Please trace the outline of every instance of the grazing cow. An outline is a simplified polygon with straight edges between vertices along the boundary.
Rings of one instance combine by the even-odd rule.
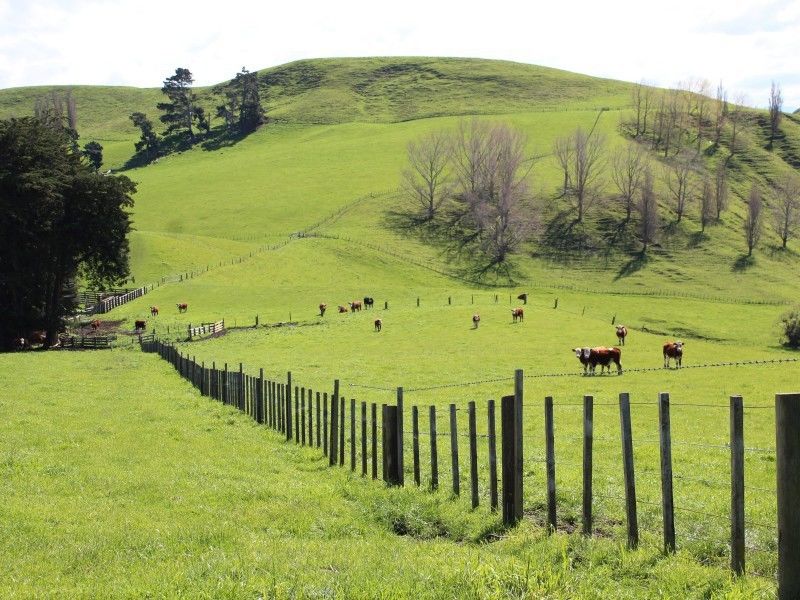
[[[340,314],[343,313],[347,313],[348,311],[347,307],[340,305],[338,307],[338,311]]]
[[[473,326],[476,330],[478,328],[480,320],[480,315],[475,313],[472,317]]]
[[[142,331],[146,329],[146,321],[144,320],[136,320],[135,323],[135,327],[136,331]]]
[[[27,338],[27,347],[30,347],[35,344],[40,345],[44,345],[47,340],[47,335],[45,331],[41,330],[37,330],[31,332]]]
[[[669,363],[670,359],[675,359],[676,368],[680,368],[682,364],[683,347],[684,343],[681,341],[676,341],[664,343],[663,347],[664,367],[669,369]]]
[[[527,297],[528,297],[527,293],[521,293],[517,298],[518,300],[522,300],[524,304],[527,304]]]
[[[364,305],[365,309],[369,309],[373,307],[374,303],[374,299],[371,297],[364,297],[363,300]]]
[[[352,312],[360,311],[362,308],[362,301],[358,300],[356,300],[349,303]]]
[[[151,316],[154,317],[158,316],[159,312],[159,308],[156,306],[151,306],[150,308]]]
[[[628,333],[627,328],[623,325],[616,325],[616,334],[618,338],[619,343],[625,346],[625,339]]]
[[[374,320],[374,327],[376,332],[380,332],[382,328],[382,320],[379,318]]]
[[[183,313],[187,311],[188,309],[188,303],[179,303],[176,305],[179,311],[179,313]]]
[[[579,361],[584,367],[584,374],[595,374],[596,367],[599,363],[601,367],[601,376],[607,367],[610,373],[610,364],[613,362],[617,367],[618,374],[622,374],[621,359],[621,349],[614,347],[610,348],[604,347],[593,347],[572,348],[575,353]]]
[[[524,319],[524,312],[523,308],[519,307],[518,308],[512,309],[511,310],[513,321],[515,323],[519,320],[521,323]]]
[[[320,316],[323,317],[327,308],[327,304],[323,303],[320,303],[319,306]]]
[[[93,331],[95,331],[95,332],[100,328],[101,324],[100,320],[96,319],[90,322],[90,325]]]

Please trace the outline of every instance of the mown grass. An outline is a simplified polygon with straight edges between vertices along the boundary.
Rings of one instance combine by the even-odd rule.
[[[1,594],[24,597],[129,597],[133,596],[260,597],[573,597],[770,597],[774,588],[768,577],[730,578],[723,570],[701,566],[686,551],[666,557],[650,544],[635,552],[623,551],[618,541],[562,535],[548,536],[528,521],[515,531],[501,532],[495,514],[465,511],[462,503],[443,495],[391,489],[328,467],[317,451],[300,449],[231,410],[201,397],[156,356],[116,350],[100,352],[7,355],[0,360],[4,382],[0,444],[2,536],[14,542],[2,545]],[[480,543],[488,530],[500,534],[495,544]],[[408,536],[393,533],[399,523],[406,524]]]

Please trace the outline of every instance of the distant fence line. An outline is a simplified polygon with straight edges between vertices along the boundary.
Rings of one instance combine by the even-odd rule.
[[[96,312],[104,314],[115,308],[140,297],[146,294],[148,291],[153,289],[152,285],[148,290],[148,286],[144,286],[121,295],[113,296],[109,298],[102,299],[96,307],[97,308]]]
[[[223,318],[222,320],[210,323],[205,323],[194,327],[190,324],[187,332],[189,340],[202,335],[211,335],[222,332],[225,328],[225,323]]]
[[[646,403],[631,401],[627,392],[619,395],[619,403],[595,402],[593,396],[584,396],[582,403],[573,405],[583,410],[583,434],[574,438],[583,444],[583,462],[575,463],[582,471],[581,527],[585,536],[594,535],[593,497],[621,503],[624,507],[629,548],[639,546],[638,505],[661,507],[663,550],[668,553],[676,551],[675,512],[686,511],[695,521],[701,516],[730,523],[730,567],[736,574],[745,572],[745,536],[752,529],[766,531],[778,549],[779,598],[789,598],[800,589],[800,575],[796,553],[800,547],[800,527],[796,527],[795,503],[800,496],[800,394],[776,394],[776,448],[749,448],[743,442],[744,409],[773,409],[773,405],[745,405],[741,396],[731,396],[729,405],[671,403],[669,393],[658,394],[658,438],[641,438],[638,443],[659,445],[660,469],[646,471],[661,476],[661,498],[659,502],[637,498],[633,459],[634,439],[631,432],[630,406]],[[436,406],[409,406],[404,401],[404,388],[396,388],[394,402],[383,404],[349,401],[349,409],[338,380],[333,383],[331,393],[308,389],[293,382],[291,371],[284,381],[266,379],[262,368],[257,375],[246,373],[241,362],[237,371],[212,363],[209,367],[161,340],[150,339],[141,343],[144,352],[156,352],[205,395],[237,408],[297,444],[319,448],[332,466],[348,464],[351,471],[377,480],[380,462],[382,479],[389,485],[405,485],[406,476],[413,477],[414,485],[421,486],[423,466],[431,490],[440,488],[440,472],[448,472],[453,495],[461,495],[461,481],[466,480],[472,508],[480,505],[478,451],[487,452],[488,478],[481,484],[488,488],[489,509],[502,511],[504,523],[509,527],[523,518],[522,495],[524,441],[531,438],[522,432],[523,371],[516,371],[513,380],[514,395],[504,396],[499,408],[492,399],[485,404],[486,433],[478,434],[477,405],[473,400],[464,408],[451,403],[441,421]],[[702,447],[731,453],[731,482],[715,484],[731,493],[730,515],[722,515],[695,508],[674,505],[673,480],[690,481],[697,478],[673,473],[672,447]],[[611,442],[615,439],[595,436],[594,407],[619,407],[624,495],[604,494],[593,491],[593,441]],[[777,490],[747,486],[753,490],[777,494],[777,525],[744,519],[744,455],[751,452],[777,456]],[[730,411],[730,440],[724,443],[672,442],[670,406],[726,408]],[[546,397],[544,407],[545,446],[543,455],[534,452],[533,462],[541,461],[546,467],[547,530],[558,529],[553,397]],[[465,461],[460,455],[459,439],[468,439],[468,452]],[[467,426],[460,434],[459,414],[467,413]],[[449,438],[449,450],[439,448],[439,437]],[[427,415],[428,429],[420,428],[420,413]],[[421,448],[427,451],[428,464],[422,465]],[[411,423],[404,421],[410,407]],[[498,457],[498,436],[501,441],[501,452]],[[467,468],[461,476],[461,460]],[[572,403],[554,405],[570,408]]]
[[[111,343],[115,338],[115,336],[86,336],[60,335],[58,339],[58,347],[66,349],[111,349]]]

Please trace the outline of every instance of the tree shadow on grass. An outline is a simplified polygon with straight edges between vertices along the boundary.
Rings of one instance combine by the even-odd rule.
[[[650,256],[643,250],[633,256],[629,261],[622,265],[622,266],[614,278],[615,281],[628,277],[636,273],[646,267],[650,260]]]
[[[742,255],[735,260],[731,268],[732,271],[737,272],[743,272],[755,265],[755,257],[746,255]]]
[[[692,249],[700,247],[707,241],[711,238],[706,233],[702,232],[693,232],[688,239],[688,247]]]

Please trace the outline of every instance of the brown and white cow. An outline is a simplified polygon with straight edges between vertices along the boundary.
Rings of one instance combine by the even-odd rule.
[[[519,307],[518,308],[512,309],[511,310],[513,322],[515,323],[518,321],[522,322],[524,319],[524,312],[523,308]]]
[[[665,342],[663,346],[664,367],[669,368],[670,359],[675,359],[676,368],[680,368],[682,364],[683,347],[684,343],[681,341]]]
[[[154,317],[158,316],[159,312],[159,310],[158,306],[151,306],[150,308],[151,316]]]
[[[146,329],[146,321],[144,320],[136,320],[135,323],[135,327],[136,331],[142,331]]]
[[[374,320],[374,327],[376,332],[380,332],[382,328],[382,320],[379,318]]]
[[[319,306],[320,316],[323,317],[327,308],[327,304],[323,303],[320,303]]]
[[[341,315],[341,313],[346,313],[348,312],[348,308],[344,306],[340,305],[338,305],[338,311]]]
[[[616,365],[618,374],[622,374],[621,359],[621,349],[614,347],[610,348],[606,347],[595,347],[593,348],[583,347],[581,348],[573,348],[573,352],[584,367],[584,374],[595,374],[596,367],[599,363],[601,367],[601,376],[606,368],[610,371],[612,361]]]
[[[188,303],[179,303],[175,306],[177,306],[179,313],[183,313],[187,311],[188,309]]]
[[[625,345],[625,339],[628,333],[627,328],[623,325],[616,325],[616,333],[618,340],[620,344]]]
[[[360,311],[361,310],[363,305],[361,300],[356,300],[349,303],[352,312]]]
[[[476,313],[472,317],[473,326],[476,330],[478,328],[480,321],[480,315]]]

